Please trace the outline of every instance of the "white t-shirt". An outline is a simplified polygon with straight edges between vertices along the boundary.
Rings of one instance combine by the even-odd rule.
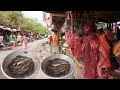
[[[19,35],[17,37],[18,42],[20,39],[20,42],[22,37],[23,36]]]
[[[48,41],[48,38],[46,38],[46,41]]]
[[[0,36],[0,42],[4,41],[3,40],[3,36]]]

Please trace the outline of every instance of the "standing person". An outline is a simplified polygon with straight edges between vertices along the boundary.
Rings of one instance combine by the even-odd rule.
[[[3,37],[1,33],[0,34],[0,45],[1,45],[3,41]]]
[[[21,44],[22,35],[21,37],[20,33],[18,33],[17,40],[18,45],[20,42]]]
[[[11,33],[11,34],[9,38],[10,44],[12,45],[12,49],[14,52],[16,45],[16,35],[15,37],[14,33]]]
[[[46,34],[45,39],[46,43],[48,43],[48,36]]]
[[[52,52],[55,54],[59,53],[59,40],[57,30],[54,30],[54,33],[52,37]]]
[[[1,33],[0,34],[0,48],[3,47],[3,37]]]
[[[49,37],[50,41],[50,47],[52,43],[52,35]]]
[[[52,50],[52,36],[51,34],[49,38],[50,44],[50,53]]]
[[[28,43],[28,39],[25,34],[24,34],[22,38],[22,42],[23,50],[27,49]]]

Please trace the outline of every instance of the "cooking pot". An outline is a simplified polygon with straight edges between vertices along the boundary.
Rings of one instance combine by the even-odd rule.
[[[41,63],[41,64],[40,68],[45,77],[45,79],[74,79],[75,63],[74,60],[70,57],[66,55],[62,54],[56,54],[52,55],[44,59]],[[57,58],[68,61],[70,64],[70,69],[68,73],[69,74],[64,75],[66,76],[56,77],[52,77],[47,74],[46,69],[46,62],[48,62],[50,60],[56,59],[54,58]]]
[[[19,55],[24,56],[26,56],[32,58],[32,59],[34,63],[34,69],[32,73],[33,74],[31,74],[27,76],[24,77],[26,78],[20,78],[23,79],[31,79],[36,75],[39,70],[39,66],[40,66],[39,62],[35,62],[37,61],[35,60],[34,59],[31,52],[30,52],[16,51],[12,53],[7,56],[6,56],[1,65],[1,69],[3,74],[9,79],[21,79],[19,78],[14,78],[13,76],[8,69],[9,68],[7,68],[10,63],[15,57]]]

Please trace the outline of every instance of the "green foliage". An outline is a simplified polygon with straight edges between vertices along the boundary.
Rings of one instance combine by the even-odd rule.
[[[21,11],[0,11],[0,22],[9,27],[18,29],[20,27],[22,31],[31,32],[37,33],[42,35],[49,34],[50,33],[48,29],[44,27],[36,20],[24,17]]]

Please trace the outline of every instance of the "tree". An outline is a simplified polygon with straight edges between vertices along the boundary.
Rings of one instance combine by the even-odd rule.
[[[20,27],[22,31],[31,32],[38,33],[44,35],[45,34],[49,34],[50,33],[47,28],[44,27],[36,20],[24,17],[21,11],[0,11],[0,22],[9,27],[17,29]]]

